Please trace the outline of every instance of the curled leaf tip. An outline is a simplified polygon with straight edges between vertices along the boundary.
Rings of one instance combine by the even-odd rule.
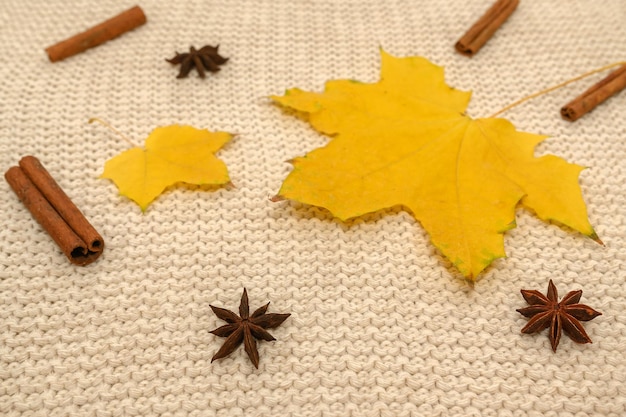
[[[594,241],[602,246],[606,246],[596,233],[595,230],[589,237]]]

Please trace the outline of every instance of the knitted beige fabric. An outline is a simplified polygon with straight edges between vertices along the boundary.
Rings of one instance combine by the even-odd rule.
[[[599,74],[528,102],[504,114],[518,129],[552,136],[538,147],[537,154],[552,153],[584,166],[580,181],[591,221],[606,247],[565,228],[544,222],[520,207],[516,227],[505,235],[508,258],[495,261],[472,290],[433,246],[418,222],[398,207],[343,223],[333,219],[325,210],[289,202],[270,202],[291,167],[286,161],[327,143],[328,139],[271,103],[267,97],[293,87],[320,92],[326,79],[351,78],[369,82],[378,80],[380,46],[395,56],[421,55],[444,67],[449,85],[474,92],[468,113],[474,117],[486,116],[524,96],[609,63],[626,59],[626,3],[622,0],[523,0],[515,13],[478,54],[471,59],[455,53],[452,45],[493,2],[489,0],[247,0],[141,1],[149,23],[121,37],[61,62],[50,64],[43,49],[135,5],[125,1],[3,0],[0,10],[0,162],[3,172],[28,153],[37,156],[104,237],[107,246],[100,260],[86,267],[72,266],[2,180],[0,190],[0,415],[6,416],[538,416],[626,416],[626,117],[626,92],[622,92],[574,124],[560,119],[559,108],[606,74]],[[90,117],[103,118],[139,144],[157,126],[177,123],[238,134],[217,155],[227,163],[235,188],[171,187],[143,213],[108,180],[98,179],[105,161],[129,147],[122,139],[101,126],[87,124]],[[514,310],[526,305],[519,292],[521,288],[545,291],[551,278],[561,293],[583,288],[582,302],[604,313],[584,326],[594,343],[580,346],[565,336],[554,354],[546,334],[521,335],[526,319]],[[237,310],[243,287],[247,287],[252,309],[271,300],[269,312],[292,313],[282,326],[271,331],[277,341],[259,343],[260,367],[256,370],[241,347],[228,358],[210,362],[224,340],[208,332],[224,323],[211,312],[209,304]],[[207,44],[217,44],[229,60],[219,73],[201,80],[194,71],[184,80],[164,58]]]

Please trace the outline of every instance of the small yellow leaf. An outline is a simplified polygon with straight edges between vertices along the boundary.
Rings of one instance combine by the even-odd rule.
[[[197,185],[222,185],[230,181],[226,165],[213,154],[232,138],[231,134],[223,132],[212,132],[188,126],[172,125],[154,129],[146,140],[144,148],[135,147],[124,152],[106,162],[101,178],[111,179],[118,187],[120,194],[134,200],[144,212],[148,205],[169,186],[179,182]]]
[[[326,208],[342,220],[398,205],[408,208],[429,234],[432,241],[466,278],[473,280],[496,258],[505,257],[503,233],[515,226],[515,207],[519,202],[536,212],[541,219],[557,221],[597,240],[589,220],[577,178],[582,168],[551,155],[534,158],[534,148],[546,137],[517,131],[509,121],[499,118],[473,119],[464,114],[471,94],[453,89],[445,84],[443,69],[420,57],[396,58],[382,51],[381,80],[371,84],[342,80],[328,81],[324,93],[313,93],[295,89],[273,99],[280,104],[303,113],[315,129],[333,138],[327,145],[293,160],[294,167],[282,186],[277,196]]]

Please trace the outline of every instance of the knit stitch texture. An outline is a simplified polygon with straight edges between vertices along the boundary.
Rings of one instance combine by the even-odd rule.
[[[88,267],[72,266],[2,180],[0,186],[0,415],[6,416],[484,416],[626,416],[626,117],[626,92],[617,95],[574,124],[560,119],[559,108],[607,74],[599,74],[536,99],[503,114],[521,130],[551,136],[537,148],[537,155],[552,153],[585,167],[579,179],[591,220],[605,247],[559,225],[545,223],[520,207],[516,227],[505,235],[508,258],[494,262],[472,289],[432,245],[418,221],[399,207],[341,223],[321,209],[291,202],[270,202],[291,168],[286,161],[327,143],[328,139],[271,103],[268,97],[293,87],[320,92],[326,80],[350,78],[372,83],[378,79],[380,46],[395,56],[422,55],[445,68],[448,85],[474,93],[467,113],[482,118],[524,96],[609,63],[626,59],[626,3],[622,0],[523,0],[514,14],[479,53],[471,59],[455,53],[453,45],[493,2],[489,0],[239,0],[141,1],[148,24],[98,47],[52,65],[43,49],[135,5],[125,1],[3,0],[0,10],[0,163],[3,173],[27,153],[37,156],[107,241],[103,256]],[[101,126],[86,123],[93,116],[107,121],[140,144],[154,127],[178,123],[238,134],[217,155],[228,165],[234,188],[172,186],[143,213],[109,181],[98,178],[106,160],[128,148],[127,143]],[[521,288],[545,291],[551,278],[561,293],[583,288],[582,302],[604,313],[584,326],[594,343],[580,346],[564,336],[556,354],[551,351],[547,334],[523,335],[519,331],[528,321],[514,310],[526,305],[519,292]],[[260,368],[255,370],[242,348],[223,360],[210,361],[224,340],[208,332],[224,323],[213,314],[208,304],[235,310],[245,286],[253,309],[271,300],[269,312],[293,314],[273,332],[276,342],[259,342]],[[220,45],[220,52],[230,59],[218,74],[176,80],[178,70],[164,59],[206,44]]]

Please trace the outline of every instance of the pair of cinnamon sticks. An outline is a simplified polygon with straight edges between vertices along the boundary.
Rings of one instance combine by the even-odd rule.
[[[10,168],[5,174],[5,178],[17,195],[33,216],[49,234],[72,263],[83,266],[95,261],[100,255],[104,248],[104,241],[100,235],[93,227],[60,187],[38,159],[32,156],[25,156],[19,161],[19,165]]]
[[[510,16],[518,6],[520,0],[497,0],[486,12],[463,36],[455,45],[456,50],[461,54],[471,57],[490,39],[497,30]],[[626,64],[618,69],[561,108],[561,116],[566,120],[573,122],[589,112],[613,95],[626,88]]]

